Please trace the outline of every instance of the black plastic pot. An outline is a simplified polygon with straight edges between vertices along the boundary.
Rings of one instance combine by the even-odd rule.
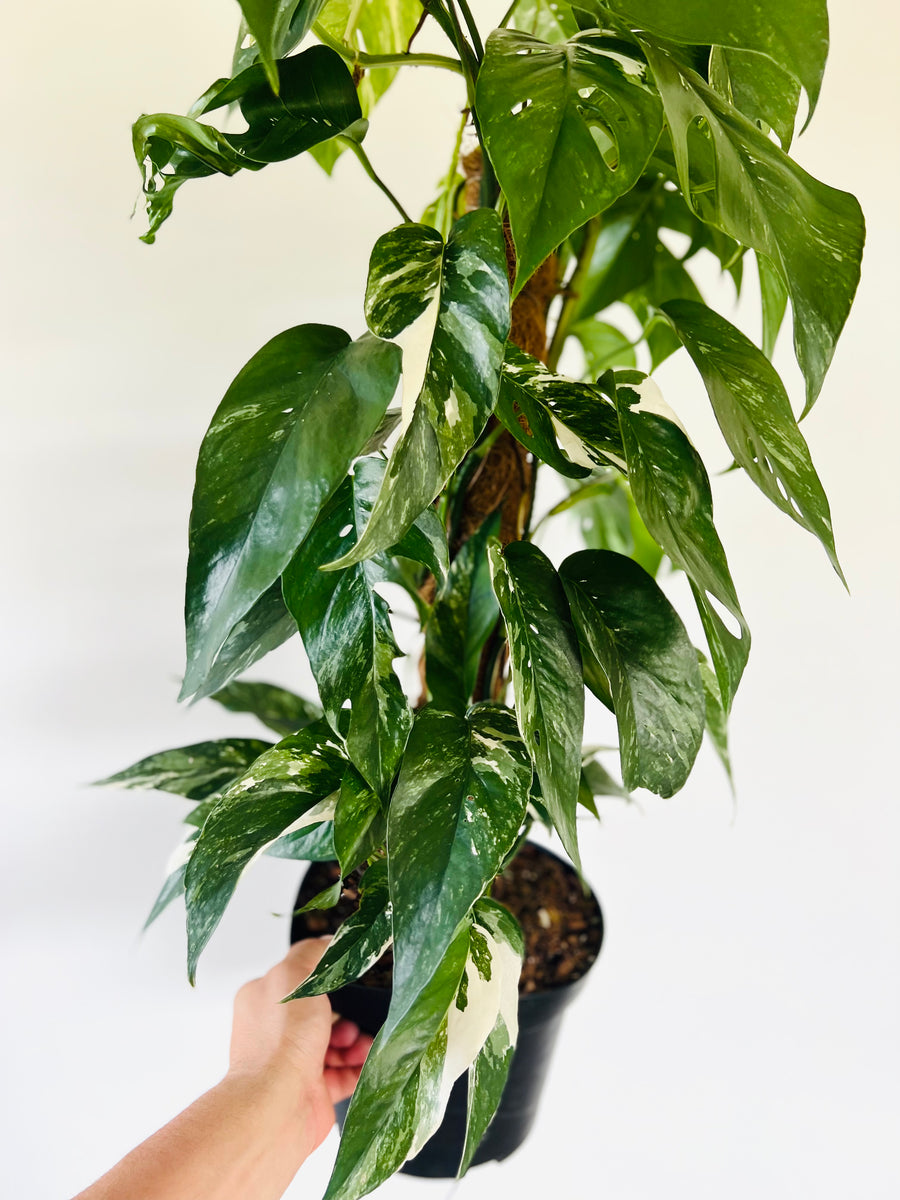
[[[500,1105],[473,1159],[473,1165],[508,1157],[524,1142],[534,1122],[544,1081],[561,1024],[564,1010],[583,987],[586,975],[574,982],[546,991],[521,994],[519,1000],[519,1035],[507,1082]],[[452,1178],[457,1174],[464,1144],[467,1107],[467,1079],[464,1074],[454,1085],[442,1123],[417,1156],[401,1167],[404,1173],[423,1177]],[[332,1009],[355,1022],[365,1033],[375,1036],[387,1016],[391,995],[390,989],[351,984],[331,994]],[[291,942],[308,936],[301,913],[292,921]],[[338,1122],[342,1128],[349,1101],[336,1107]],[[595,896],[591,895],[597,914],[602,942],[602,915]]]

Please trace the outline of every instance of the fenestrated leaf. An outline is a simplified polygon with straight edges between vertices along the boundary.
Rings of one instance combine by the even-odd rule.
[[[498,215],[490,209],[477,209],[457,221],[445,245],[435,229],[415,224],[402,225],[379,238],[371,256],[366,296],[366,314],[370,329],[382,337],[396,339],[403,349],[403,432],[394,449],[369,523],[355,548],[330,567],[345,567],[392,545],[401,538],[418,515],[431,504],[457,465],[479,437],[495,405],[504,347],[509,327],[509,294],[502,229]]]
[[[786,390],[777,372],[764,353],[726,319],[702,305],[679,300],[663,307],[703,378],[719,427],[735,459],[757,486],[777,507],[819,538],[840,578],[844,579],[836,555],[828,501],[811,460],[809,449],[795,421]]]
[[[265,682],[249,681],[231,683],[210,697],[228,711],[253,714],[265,725],[280,736],[286,736],[322,717],[321,707],[286,689]]]
[[[578,640],[562,583],[548,558],[533,544],[515,541],[502,550],[495,544],[489,549],[494,587],[507,630],[518,721],[540,782],[544,802],[571,860],[580,868],[575,817],[581,766],[581,745],[584,715],[584,689]]]
[[[292,832],[278,838],[267,846],[266,854],[273,857],[310,862],[324,862],[333,861],[336,857],[334,845],[334,830],[333,821],[325,821],[317,825]]]
[[[290,1000],[324,994],[334,991],[357,979],[382,956],[392,941],[391,913],[386,864],[383,860],[370,865],[361,877],[359,906],[341,924],[313,972],[285,1000]]]
[[[189,179],[206,177],[218,173],[230,176],[242,169],[259,170],[268,163],[295,156],[325,140],[359,129],[361,113],[351,74],[340,56],[324,46],[318,46],[280,63],[281,95],[276,96],[262,64],[251,66],[230,81],[218,81],[192,111],[198,116],[238,100],[249,129],[239,133],[223,133],[190,117],[161,113],[141,116],[133,127],[133,149],[142,173],[149,228],[141,240],[152,243],[160,226],[170,216],[176,191]]]
[[[524,819],[532,775],[531,764],[512,713],[496,705],[479,704],[463,716],[429,707],[420,712],[413,727],[388,815],[388,867],[393,908],[394,952],[393,994],[386,1027],[392,1028],[403,1018],[445,954],[463,918],[499,871]]]
[[[191,518],[186,603],[188,661],[182,696],[190,696],[202,690],[210,666],[233,630],[280,575],[326,501],[346,475],[351,462],[382,419],[400,374],[397,349],[367,334],[353,343],[343,331],[330,326],[304,325],[279,334],[252,358],[229,388],[210,425],[200,450]]]
[[[644,787],[664,797],[672,796],[685,783],[701,745],[705,720],[705,699],[696,654],[679,616],[651,576],[629,558],[609,551],[588,550],[569,556],[559,568],[583,650],[597,660],[608,679],[617,722],[624,788]]]
[[[518,1035],[518,983],[524,949],[522,934],[517,922],[503,906],[484,898],[475,907],[475,922],[487,942],[489,979],[482,978],[476,963],[474,972],[467,966],[468,985],[466,1007],[463,1014],[470,1013],[470,1024],[474,1024],[470,1010],[478,1007],[491,1024],[489,1033],[469,1066],[466,1135],[458,1176],[465,1174],[502,1098]],[[461,1023],[458,1015],[451,1009],[450,1021]],[[452,1023],[448,1033],[448,1045],[452,1042],[454,1031]],[[484,1028],[483,1024],[472,1040],[477,1041]]]
[[[502,406],[498,405],[498,415],[506,426],[524,446],[569,477],[583,478],[596,466],[623,465],[623,451],[615,408],[601,392],[590,384],[581,383],[553,373],[539,360],[509,344],[503,369],[502,386],[505,396]],[[527,418],[528,431],[516,417],[515,407]],[[565,454],[551,450],[557,440]]]
[[[352,10],[356,17],[355,27],[351,33],[350,41],[353,47],[371,54],[385,55],[404,53],[423,11],[419,0],[380,0],[376,3],[364,3],[361,8],[350,0],[329,0],[315,23],[317,30],[321,27],[334,38],[347,45],[346,33]],[[396,76],[397,69],[381,67],[363,72],[357,88],[363,116],[369,118],[375,106],[388,89]],[[313,148],[312,155],[329,174],[344,147],[339,141],[333,140]]]
[[[388,786],[401,756],[412,721],[409,706],[393,668],[393,660],[401,655],[392,631],[387,602],[373,589],[386,575],[379,560],[363,560],[342,571],[325,572],[318,569],[354,545],[368,521],[382,481],[385,463],[378,459],[361,459],[323,510],[311,532],[283,573],[283,589],[286,602],[297,621],[328,720],[337,730],[341,712],[349,701],[349,720],[344,734],[350,758],[377,792]]]
[[[244,49],[245,60],[238,65],[247,66],[258,55],[263,65],[272,90],[276,95],[279,91],[279,72],[277,60],[291,51],[303,38],[329,0],[238,0],[247,29],[256,45]]]
[[[413,1142],[420,1065],[446,1017],[457,993],[467,959],[470,927],[467,922],[460,928],[440,964],[404,1018],[392,1028],[384,1025],[369,1053],[351,1099],[333,1173],[324,1200],[355,1200],[371,1191],[391,1175],[404,1161]]]
[[[227,738],[194,744],[154,754],[111,776],[97,782],[96,786],[117,786],[130,789],[149,789],[170,792],[192,800],[201,800],[226,787],[245,773],[254,761],[271,747],[272,743],[256,739],[242,738]]]
[[[706,698],[706,729],[718,757],[727,775],[733,792],[734,784],[728,738],[728,716],[723,707],[720,689],[715,673],[702,653],[697,651],[700,671]]]
[[[811,116],[818,99],[828,51],[828,18],[825,0],[759,0],[751,4],[723,4],[718,0],[681,0],[675,7],[667,0],[601,0],[602,5],[618,14],[632,26],[675,42],[702,46],[715,45],[753,51],[767,56],[789,70],[808,92]],[[596,7],[596,0],[582,0],[583,7],[590,9]]]
[[[726,49],[718,46],[712,48],[709,67],[709,84],[724,98],[765,132],[770,128],[776,133],[783,150],[788,151],[792,140],[801,88],[792,75],[770,59],[753,52]]]
[[[656,384],[634,372],[623,372],[617,377],[616,398],[632,496],[650,533],[671,560],[688,574],[711,651],[726,711],[730,709],[749,652],[750,634],[741,610],[722,546],[714,525],[711,489],[703,462],[678,423],[659,412],[661,398]],[[739,628],[739,634],[732,633],[715,607],[714,601],[730,613]]]
[[[451,711],[461,711],[467,707],[476,682],[482,649],[499,616],[499,610],[491,586],[486,549],[488,539],[496,534],[500,521],[495,518],[487,521],[463,544],[451,565],[447,585],[436,599],[426,627],[425,663],[427,684],[436,707]]]
[[[338,789],[347,762],[328,725],[322,720],[283,740],[255,761],[252,768],[225,792],[205,822],[189,862],[185,879],[187,914],[189,979],[193,984],[198,958],[221,918],[244,868],[257,853],[292,827],[318,823],[332,814],[323,803]]]
[[[786,283],[792,299],[795,353],[807,382],[807,412],[816,399],[850,307],[859,279],[865,225],[855,197],[824,185],[808,175],[754,125],[719,97],[701,78],[650,41],[643,43],[664,103],[682,188],[691,206],[703,220],[769,258]],[[823,265],[827,264],[828,286],[823,286]]]
[[[476,87],[476,110],[488,155],[507,199],[511,228],[518,258],[514,294],[563,240],[633,187],[643,171],[662,129],[662,112],[658,95],[645,79],[646,67],[628,43],[593,32],[578,34],[562,45],[550,45],[515,30],[497,29],[489,36]]]

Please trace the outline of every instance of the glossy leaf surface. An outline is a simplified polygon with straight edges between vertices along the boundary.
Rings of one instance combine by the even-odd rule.
[[[677,613],[653,579],[630,558],[607,551],[585,550],[566,559],[559,570],[584,651],[598,661],[608,679],[617,722],[624,788],[644,787],[664,797],[672,796],[686,781],[701,744],[705,722],[705,699],[696,653]]]
[[[578,640],[563,585],[549,559],[531,543],[513,542],[501,552],[499,546],[491,546],[490,554],[494,587],[508,634],[517,719],[541,784],[544,803],[572,861],[580,867],[575,820],[581,765],[581,745],[584,716],[584,689]]]
[[[783,150],[788,151],[793,139],[795,122],[800,96],[799,85],[793,77],[775,62],[752,52],[714,47],[710,56],[709,83],[720,95],[765,132],[770,128],[775,131]]]
[[[359,907],[343,921],[311,975],[288,996],[289,1000],[329,993],[355,981],[379,959],[392,941],[391,913],[386,864],[382,860],[367,868],[361,878]]]
[[[808,175],[754,125],[719,97],[701,78],[649,41],[644,46],[664,103],[682,188],[688,201],[702,219],[769,258],[784,279],[793,302],[795,354],[807,381],[807,411],[816,400],[859,281],[864,229],[859,203],[849,194],[824,185]],[[823,287],[823,264],[827,264],[828,285]]]
[[[256,759],[271,747],[271,742],[245,738],[228,738],[195,744],[154,754],[105,779],[98,781],[98,785],[107,785],[133,789],[150,789],[170,792],[192,800],[201,800],[225,787],[244,774]]]
[[[795,420],[784,385],[768,358],[741,332],[720,315],[702,305],[679,300],[663,307],[703,378],[719,427],[737,463],[776,506],[819,538],[839,576],[843,578],[836,554],[828,501],[814,467],[807,444]]]
[[[321,707],[288,690],[268,683],[253,681],[232,683],[209,697],[228,711],[239,713],[251,713],[270,729],[282,737],[295,732],[322,717]]]
[[[321,9],[327,5],[328,0],[238,0],[248,30],[255,42],[252,52],[258,54],[273,92],[279,93],[279,74],[277,60],[299,43],[311,27]]]
[[[790,71],[809,94],[811,116],[817,102],[828,51],[828,19],[825,0],[756,0],[752,3],[723,4],[720,0],[680,0],[676,6],[668,0],[602,0],[603,5],[627,21],[631,26],[675,42],[704,46],[715,45],[753,51],[767,56]],[[595,8],[594,0],[586,0],[585,8]]]
[[[652,153],[662,127],[660,99],[645,78],[646,67],[627,43],[593,33],[579,34],[562,45],[549,45],[518,31],[499,29],[490,34],[476,87],[476,110],[489,156],[507,200],[518,261],[514,294],[549,255],[568,236],[634,186]]]
[[[266,854],[273,857],[312,862],[324,862],[333,861],[336,856],[334,844],[334,827],[332,821],[324,821],[317,825],[295,831],[278,838],[266,847]]]
[[[445,954],[462,920],[499,870],[519,832],[525,814],[532,775],[531,764],[512,713],[496,705],[479,704],[464,715],[426,708],[418,715],[406,751],[388,815],[387,845],[394,932],[393,996],[387,1026],[394,1026],[407,1012]]]
[[[319,823],[328,815],[320,805],[339,788],[346,761],[329,727],[321,721],[287,738],[268,750],[223,796],[207,818],[190,859],[185,879],[187,912],[189,979],[194,982],[198,958],[221,918],[241,874],[253,856],[294,825]]]
[[[509,296],[504,245],[499,217],[492,210],[478,209],[458,220],[445,245],[438,232],[424,225],[407,224],[380,237],[372,253],[366,296],[366,314],[370,329],[381,337],[396,339],[403,349],[403,405],[402,434],[390,457],[382,487],[367,528],[356,547],[333,566],[347,566],[392,545],[401,538],[418,515],[433,502],[450,475],[480,435],[496,403],[503,352],[509,326]]]
[[[392,632],[388,604],[373,588],[386,577],[383,566],[376,560],[365,560],[340,571],[320,571],[320,565],[339,557],[355,544],[368,521],[382,481],[385,466],[381,460],[362,458],[323,510],[313,529],[283,573],[285,601],[297,620],[328,720],[337,731],[342,708],[349,707],[348,724],[344,734],[350,757],[372,787],[380,791],[391,781],[412,723],[409,706],[393,668],[393,660],[401,654]]]
[[[707,474],[701,459],[684,432],[671,418],[658,413],[658,389],[652,380],[618,382],[616,397],[631,489],[640,514],[653,538],[690,580],[711,651],[726,710],[730,709],[749,652],[750,636],[736,594],[725,555],[713,522],[712,496]],[[739,631],[734,633],[717,610],[716,603],[730,614]]]
[[[257,353],[235,379],[217,410],[200,449],[191,518],[186,604],[188,663],[182,695],[190,696],[202,689],[207,672],[232,630],[275,582],[316,519],[319,510],[346,475],[351,462],[382,419],[397,382],[399,365],[397,349],[367,335],[352,343],[343,331],[330,326],[304,325],[281,333]]]
[[[210,696],[219,692],[237,676],[272,650],[297,634],[296,622],[284,604],[280,579],[278,579],[231,629],[206,674],[204,681],[195,693],[195,700]]]
[[[343,878],[358,867],[384,844],[385,824],[382,805],[378,796],[367,784],[360,774],[351,765],[345,772],[336,804],[333,822],[333,839],[335,855]]]

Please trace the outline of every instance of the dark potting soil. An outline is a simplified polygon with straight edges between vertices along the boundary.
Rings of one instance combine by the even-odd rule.
[[[574,868],[530,842],[525,844],[504,873],[493,882],[491,896],[506,906],[520,922],[525,936],[526,952],[520,983],[520,993],[542,991],[572,983],[584,975],[597,957],[603,934],[602,918],[595,897],[585,893]],[[340,900],[334,908],[301,914],[309,937],[334,933],[342,921],[357,908],[360,873],[355,871],[345,879]],[[298,908],[339,879],[339,868],[334,862],[312,864],[300,888]],[[366,986],[391,987],[393,955],[390,950],[357,982]]]

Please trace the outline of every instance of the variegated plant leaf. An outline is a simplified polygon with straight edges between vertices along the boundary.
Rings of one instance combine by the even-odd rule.
[[[588,550],[569,556],[559,568],[585,657],[596,659],[608,681],[617,722],[624,788],[644,787],[664,797],[672,796],[686,781],[701,744],[705,722],[705,698],[694,648],[677,613],[651,576],[629,557],[602,550]]]
[[[284,688],[258,681],[232,682],[209,697],[230,712],[252,714],[281,737],[294,733],[322,716],[321,707]]]
[[[662,110],[658,96],[646,77],[646,65],[634,52],[633,45],[594,31],[578,34],[563,44],[551,45],[516,30],[497,29],[490,35],[477,82],[475,104],[485,146],[508,203],[510,224],[518,258],[514,295],[561,242],[634,186],[648,162],[662,129]]]
[[[299,626],[326,715],[336,731],[343,714],[347,725],[342,730],[349,756],[373,789],[380,792],[391,782],[413,720],[408,703],[393,668],[393,660],[401,655],[391,627],[388,603],[374,589],[385,577],[384,565],[376,559],[365,559],[339,571],[320,571],[320,564],[333,560],[355,544],[369,520],[385,473],[382,459],[361,459],[328,503],[283,574],[283,595]]]
[[[795,353],[807,383],[807,412],[817,397],[858,284],[864,234],[863,216],[855,197],[818,182],[801,169],[759,129],[727,103],[694,72],[649,39],[642,42],[664,104],[682,190],[697,216],[768,258],[784,280],[793,302]],[[828,286],[822,286],[823,262],[828,266]]]
[[[581,747],[584,718],[584,689],[578,640],[561,580],[547,557],[534,544],[518,541],[501,550],[496,543],[489,549],[494,587],[507,630],[518,723],[539,778],[544,804],[570,858],[580,868],[575,818],[581,769]]]
[[[419,712],[409,741],[388,814],[387,844],[394,931],[393,993],[387,1024],[390,1029],[402,1020],[443,957],[462,920],[499,871],[524,819],[532,776],[531,764],[512,713],[498,705],[478,704],[464,716],[430,707]]]
[[[149,789],[170,792],[192,800],[202,800],[216,792],[222,790],[244,774],[254,761],[271,747],[272,743],[256,739],[242,738],[226,738],[191,745],[154,754],[111,776],[97,782],[96,786],[116,786],[131,789]]]
[[[499,217],[490,209],[477,209],[457,221],[445,245],[438,231],[423,225],[405,224],[380,237],[371,255],[365,312],[371,330],[382,337],[396,339],[403,351],[403,405],[402,434],[394,449],[371,518],[357,545],[329,568],[347,567],[390,546],[402,537],[419,514],[433,502],[450,475],[480,435],[496,403],[503,352],[509,326],[509,297],[503,236]]]
[[[331,326],[303,325],[278,335],[253,357],[232,383],[212,420],[200,450],[190,526],[186,606],[188,663],[181,696],[204,695],[209,687],[207,675],[233,630],[279,577],[318,516],[319,510],[345,477],[351,462],[382,419],[399,377],[399,357],[396,348],[367,334],[353,343],[344,332]]]
[[[185,879],[187,914],[189,980],[194,983],[198,958],[218,924],[243,871],[253,857],[274,840],[289,831],[324,821],[332,815],[337,793],[347,762],[332,730],[322,720],[279,742],[256,760],[252,768],[225,792],[206,819],[189,861]]]

